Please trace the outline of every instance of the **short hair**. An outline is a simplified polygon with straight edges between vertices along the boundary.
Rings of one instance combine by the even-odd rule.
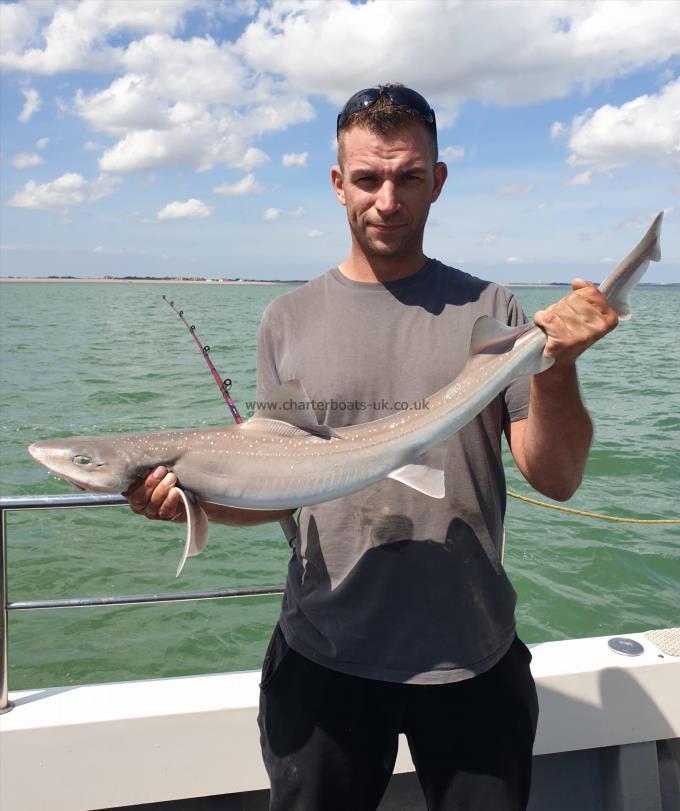
[[[423,128],[426,132],[433,149],[434,164],[438,159],[438,146],[436,130],[425,122],[418,112],[408,107],[394,104],[387,95],[381,95],[375,103],[348,116],[338,130],[338,163],[342,164],[342,143],[344,133],[355,127],[362,127],[372,133],[388,138],[393,137],[409,128],[414,124]],[[390,83],[382,86],[386,89],[405,86],[400,83]]]

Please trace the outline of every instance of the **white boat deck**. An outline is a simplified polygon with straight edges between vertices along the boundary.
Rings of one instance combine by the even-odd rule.
[[[167,809],[266,809],[267,778],[260,757],[257,717],[259,671],[16,692],[10,695],[15,708],[0,718],[0,807],[5,811],[89,811],[164,802]],[[642,634],[629,634],[646,649],[634,658],[611,652],[604,637],[543,643],[531,646],[540,705],[531,811],[592,811],[680,811],[680,657],[666,655]],[[402,739],[393,781],[380,809],[424,809],[406,744]]]

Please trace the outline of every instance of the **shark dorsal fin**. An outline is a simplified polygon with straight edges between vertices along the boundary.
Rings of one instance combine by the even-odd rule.
[[[280,423],[286,423],[296,428],[324,438],[341,437],[334,429],[327,425],[319,422],[311,400],[308,395],[302,383],[295,378],[280,385],[267,401],[265,406],[258,409],[249,422],[261,420],[274,420]]]
[[[533,325],[529,322],[518,326],[509,326],[489,316],[481,316],[476,321],[473,327],[470,344],[470,356],[484,353],[489,354],[496,354],[504,352],[511,348],[518,337],[531,329]]]

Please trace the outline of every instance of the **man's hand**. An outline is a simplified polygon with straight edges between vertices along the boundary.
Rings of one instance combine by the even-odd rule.
[[[538,312],[534,315],[534,323],[546,332],[548,340],[543,354],[555,358],[555,366],[562,367],[573,364],[578,356],[594,343],[616,327],[618,323],[618,316],[610,306],[606,298],[592,283],[577,278],[572,281],[573,292],[558,301],[546,309]]]
[[[145,478],[136,481],[122,494],[128,501],[133,512],[154,519],[178,522],[186,522],[186,512],[179,491],[173,489],[177,483],[177,477],[163,466],[158,466]],[[210,520],[230,526],[248,526],[280,520],[293,515],[295,510],[262,510],[242,509],[201,501],[200,505]]]
[[[177,477],[163,466],[158,466],[144,479],[139,479],[130,486],[123,494],[128,501],[133,512],[143,515],[150,519],[156,519],[169,521],[186,522],[186,511],[178,490],[173,490],[177,482]]]

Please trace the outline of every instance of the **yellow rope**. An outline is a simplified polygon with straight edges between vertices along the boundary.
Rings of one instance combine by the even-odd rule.
[[[513,498],[527,503],[560,511],[606,521],[622,523],[637,524],[680,524],[680,519],[645,519],[627,518],[612,516],[570,508],[533,499],[508,490],[507,494]]]

